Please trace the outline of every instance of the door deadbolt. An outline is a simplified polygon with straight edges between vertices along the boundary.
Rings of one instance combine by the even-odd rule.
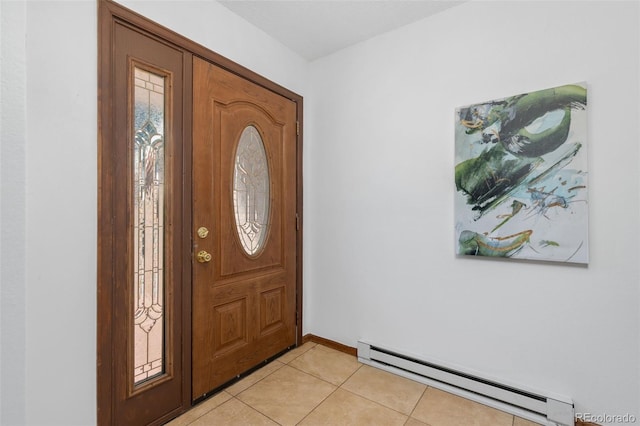
[[[209,233],[209,230],[205,227],[199,227],[197,230],[197,234],[199,238],[203,239],[207,237]]]

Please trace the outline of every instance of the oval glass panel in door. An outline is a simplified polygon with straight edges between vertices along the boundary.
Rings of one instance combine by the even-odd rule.
[[[236,151],[235,159],[233,185],[233,201],[237,233],[243,249],[247,255],[252,256],[258,255],[265,243],[268,231],[270,204],[270,181],[268,161],[263,141],[258,129],[251,124],[245,128],[240,137]]]

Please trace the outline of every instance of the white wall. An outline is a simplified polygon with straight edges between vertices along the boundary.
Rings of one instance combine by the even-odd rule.
[[[19,424],[24,421],[25,411],[25,336],[25,250],[24,246],[25,232],[25,153],[26,107],[25,102],[26,84],[25,65],[26,61],[25,42],[26,8],[24,3],[0,1],[0,201],[0,277],[0,424]]]
[[[640,185],[638,140],[639,68],[639,6],[637,2],[488,2],[474,1],[313,62],[307,107],[312,120],[307,127],[306,147],[310,158],[306,171],[305,202],[307,253],[305,330],[354,347],[358,338],[439,360],[523,385],[573,397],[577,411],[604,414],[633,414],[640,419],[639,248]],[[454,252],[453,198],[454,109],[459,106],[580,81],[588,81],[589,111],[590,236],[591,264],[587,267],[455,257]]]
[[[1,314],[0,423],[4,425],[90,425],[96,423],[96,339],[97,173],[97,2],[92,0],[72,1],[0,0],[0,15],[2,22],[2,60],[0,69],[2,80],[2,158],[2,206],[0,213],[2,268]],[[304,94],[308,63],[215,2],[147,1],[128,5],[292,90]]]

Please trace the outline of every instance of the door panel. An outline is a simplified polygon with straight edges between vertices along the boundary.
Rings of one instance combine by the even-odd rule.
[[[283,157],[284,123],[276,121],[257,105],[249,104],[244,101],[236,101],[226,105],[216,102],[214,106],[214,115],[219,119],[220,127],[221,161],[220,178],[221,188],[225,189],[219,200],[219,223],[223,238],[220,240],[231,244],[226,245],[224,250],[219,251],[220,263],[219,278],[252,272],[258,269],[284,268],[284,248],[282,219],[285,201],[282,196],[284,182],[282,169],[285,163]],[[249,123],[261,131],[263,142],[272,141],[266,148],[271,155],[268,159],[271,167],[269,175],[274,184],[271,192],[272,200],[270,208],[271,217],[267,241],[259,257],[250,257],[246,255],[238,239],[234,216],[233,198],[226,190],[233,186],[233,179],[235,152],[241,134]]]
[[[193,146],[193,197],[194,255],[204,251],[211,255],[211,260],[194,256],[193,271],[192,360],[192,396],[194,400],[296,343],[296,165],[296,103],[201,59],[194,59]],[[266,228],[256,222],[237,224],[234,206],[234,175],[239,167],[244,174],[243,182],[251,181],[252,172],[237,151],[242,134],[249,126],[253,126],[261,138],[268,165],[268,199],[270,204]],[[250,239],[254,237],[251,227],[266,233],[262,248],[249,255],[243,247],[237,226],[242,224]],[[251,190],[236,193],[253,200],[258,185],[247,185]],[[210,232],[202,238],[195,231],[202,226]],[[250,207],[248,216],[257,215],[256,209]]]
[[[182,409],[184,394],[183,372],[182,269],[184,236],[179,225],[183,222],[181,193],[182,181],[182,118],[184,53],[126,25],[118,23],[114,25],[114,98],[113,139],[105,142],[113,154],[114,181],[113,232],[119,237],[113,239],[112,292],[114,312],[112,354],[114,372],[113,401],[113,424],[149,424],[177,413]],[[146,114],[139,111],[140,97],[157,98],[149,104]],[[159,342],[154,349],[153,341]]]

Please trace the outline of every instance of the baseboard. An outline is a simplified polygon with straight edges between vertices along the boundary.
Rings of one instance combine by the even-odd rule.
[[[302,343],[313,342],[339,351],[353,356],[357,357],[357,349],[331,340],[311,334],[307,334],[303,336]]]

